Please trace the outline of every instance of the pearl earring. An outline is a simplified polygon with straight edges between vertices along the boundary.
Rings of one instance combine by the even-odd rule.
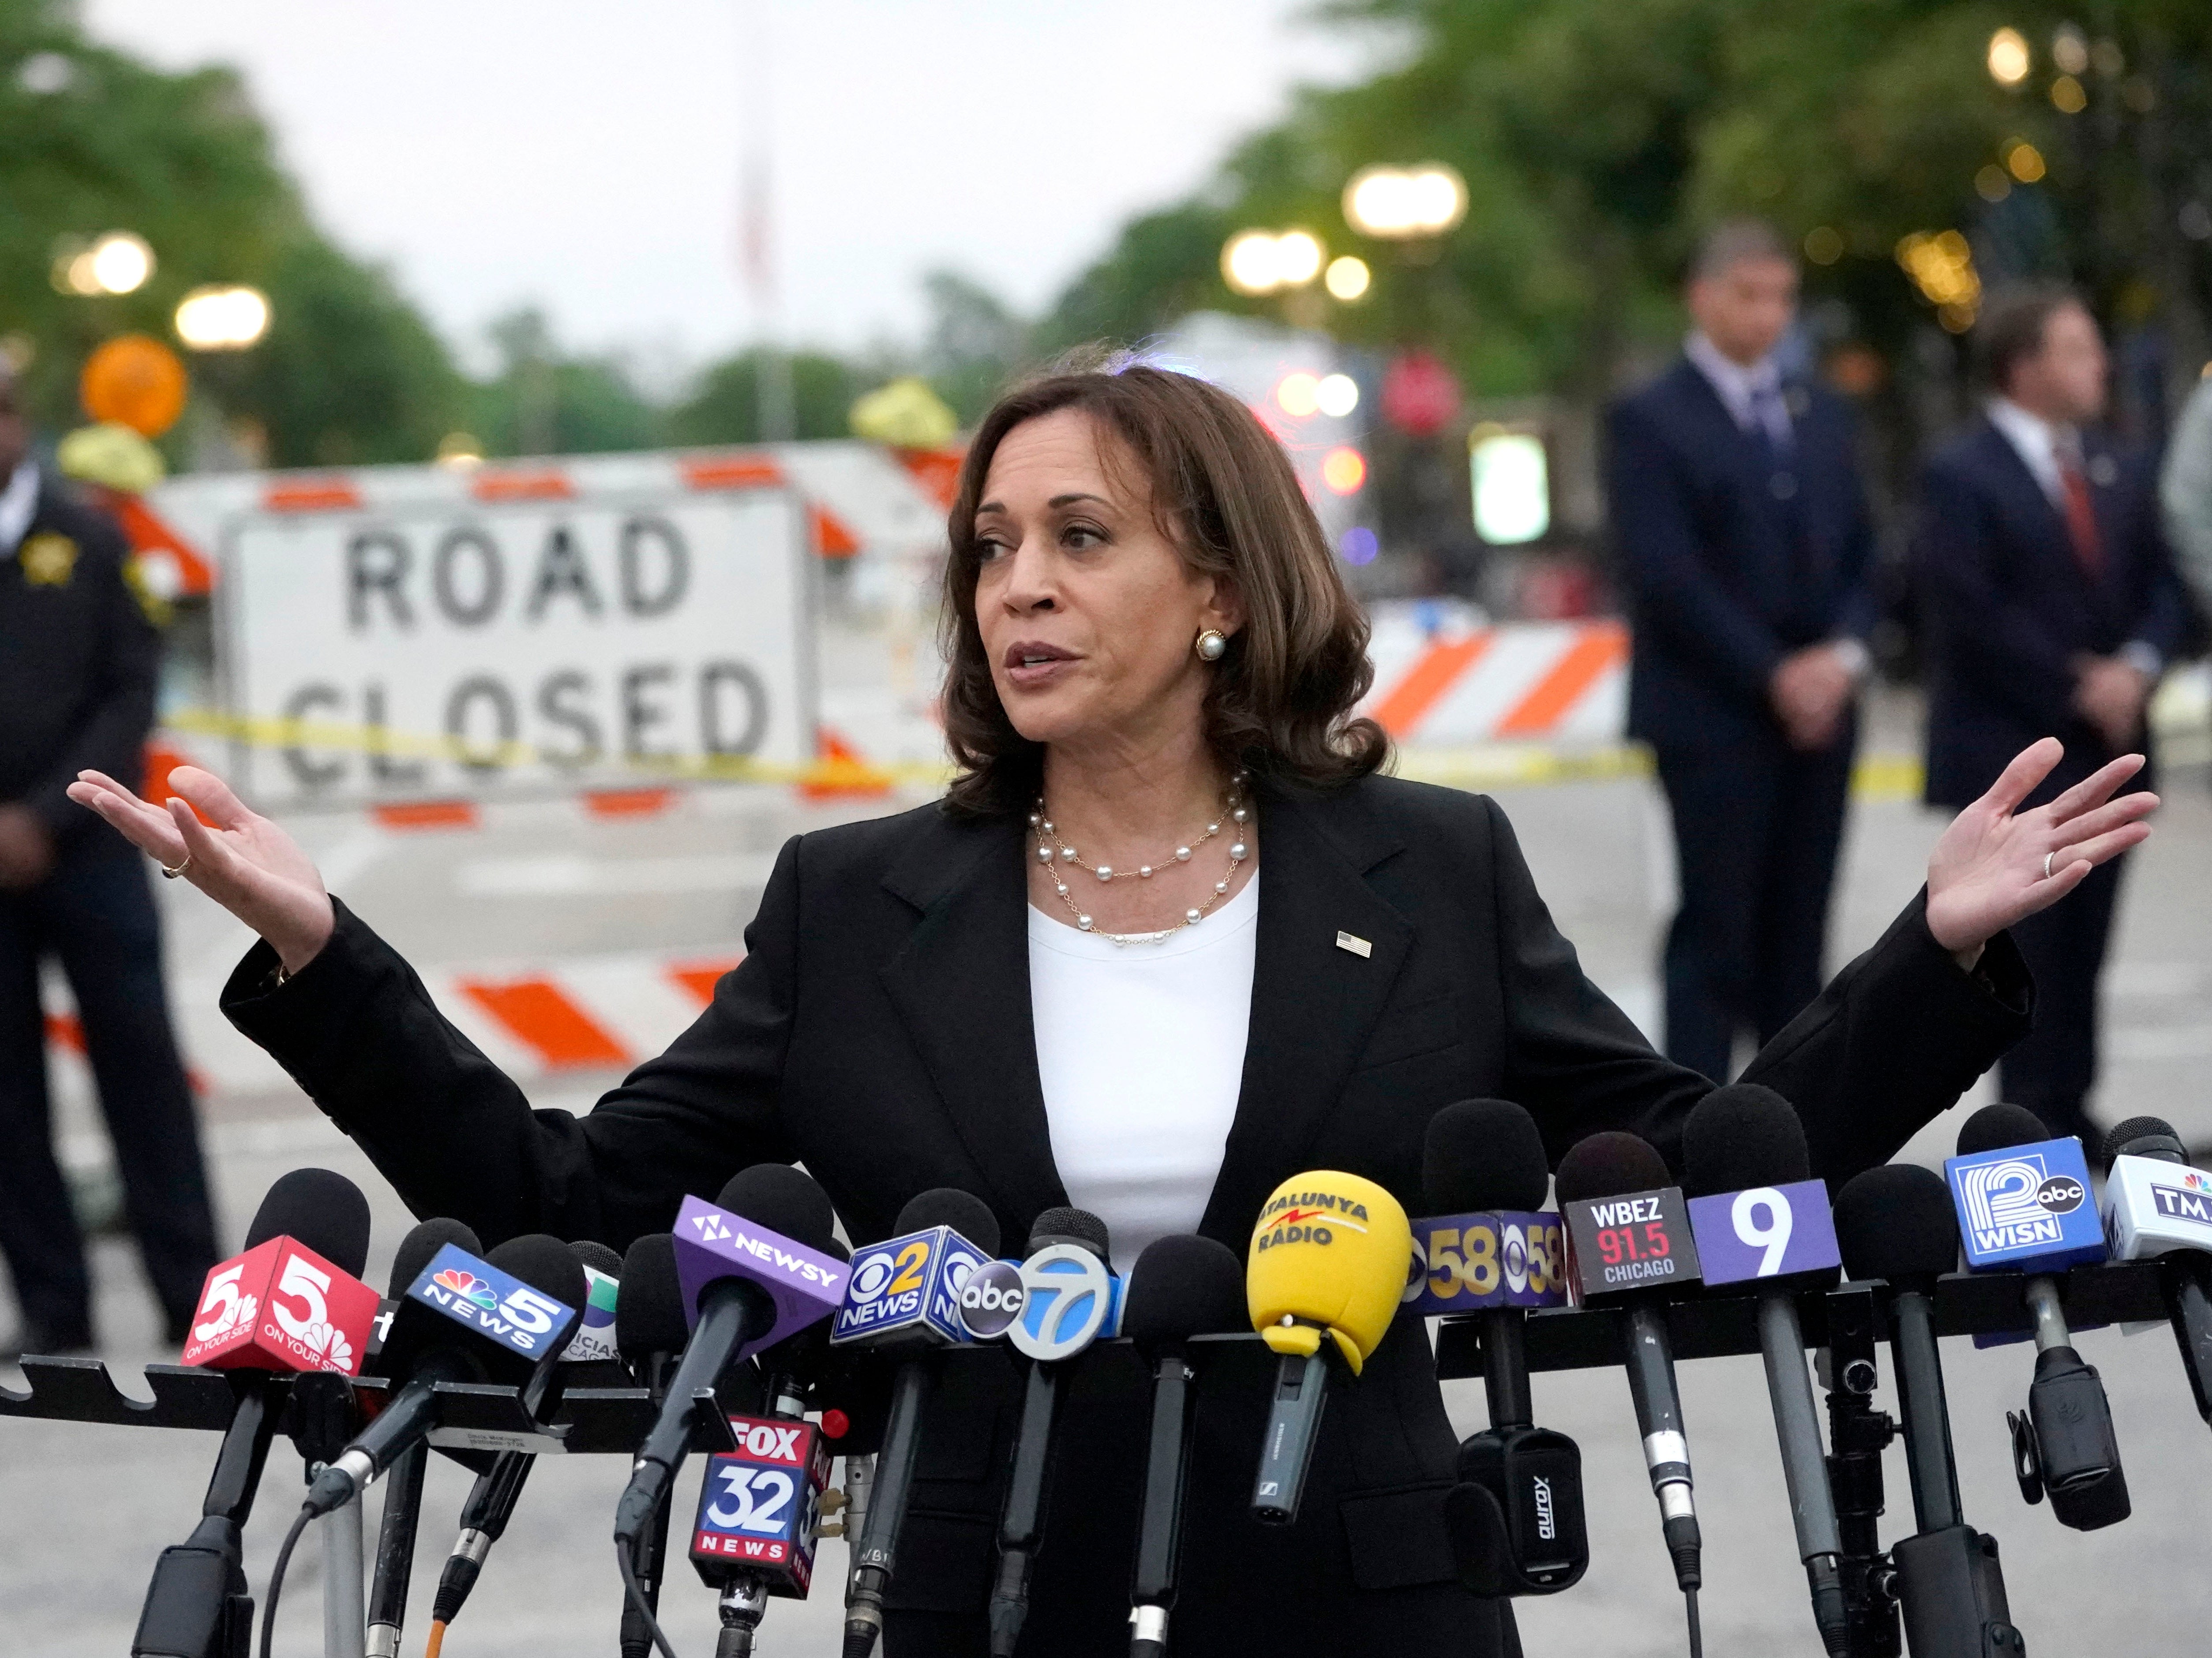
[[[1224,655],[1228,643],[1227,637],[1217,629],[1207,629],[1197,635],[1194,644],[1195,653],[1201,660],[1211,663],[1218,661]]]

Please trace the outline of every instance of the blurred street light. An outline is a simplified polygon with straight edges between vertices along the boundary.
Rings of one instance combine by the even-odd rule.
[[[439,444],[435,458],[437,465],[453,470],[468,471],[481,465],[484,459],[482,442],[474,435],[465,431],[454,431],[446,435]]]
[[[1320,380],[1310,373],[1298,370],[1285,376],[1275,387],[1274,400],[1285,414],[1301,419],[1310,416],[1318,411]]]
[[[65,238],[56,246],[52,284],[61,292],[86,296],[129,294],[142,287],[153,273],[156,263],[151,248],[143,239],[126,230],[106,233],[88,246],[76,239]]]
[[[1986,164],[1978,170],[1974,180],[1976,191],[1986,200],[1994,203],[2002,200],[2010,193],[2011,183],[2004,169],[1993,164]]]
[[[1537,540],[1547,534],[1552,522],[1547,452],[1540,436],[1510,431],[1493,422],[1484,422],[1470,433],[1469,447],[1474,525],[1482,540],[1493,545],[1517,545]]]
[[[1440,162],[1425,162],[1410,167],[1370,166],[1355,173],[1345,187],[1341,203],[1347,222],[1363,234],[1384,240],[1410,240],[1443,235],[1464,218],[1468,198],[1464,181],[1455,169]]]
[[[1366,464],[1359,450],[1350,446],[1340,446],[1331,450],[1324,456],[1322,465],[1322,482],[1332,492],[1340,495],[1348,495],[1357,492],[1365,482]]]
[[[2054,64],[2064,74],[2076,76],[2085,73],[2090,66],[2090,50],[2086,37],[2077,27],[2069,24],[2060,27],[2054,33],[2051,49]]]
[[[1341,418],[1349,415],[1357,407],[1359,398],[1358,386],[1349,375],[1340,373],[1323,377],[1316,387],[1316,400],[1319,412],[1332,418]]]
[[[1820,225],[1808,231],[1804,239],[1803,246],[1806,255],[1814,264],[1825,266],[1835,264],[1845,251],[1844,240],[1833,227]]]
[[[2007,146],[2003,152],[2004,164],[2014,178],[2022,183],[2032,184],[2043,179],[2046,171],[2046,164],[2039,151],[2026,140],[2016,140]]]
[[[2062,75],[2055,79],[2050,89],[2051,103],[2063,112],[2070,115],[2081,113],[2087,106],[2087,100],[2086,92],[2080,81],[2071,75]]]
[[[1221,265],[1224,279],[1233,292],[1250,297],[1309,285],[1321,274],[1326,255],[1318,239],[1301,229],[1278,234],[1262,230],[1245,230],[1231,237],[1222,251]]]
[[[1895,257],[1925,300],[1936,307],[1938,319],[1946,330],[1958,335],[1971,327],[1978,313],[1982,288],[1966,238],[1954,228],[1937,233],[1913,232],[1899,240]]]
[[[2025,37],[2016,29],[2007,27],[1997,29],[1991,36],[1988,44],[1986,61],[1990,75],[2001,85],[2009,88],[2018,87],[2028,76],[2032,66],[2032,54]]]
[[[204,351],[242,349],[257,343],[265,333],[271,318],[268,301],[258,289],[246,286],[203,286],[189,292],[176,309],[174,325],[179,337],[191,349]]]
[[[1324,274],[1324,284],[1330,295],[1340,301],[1348,303],[1358,301],[1368,292],[1371,283],[1371,272],[1366,262],[1354,256],[1345,255],[1330,261]]]

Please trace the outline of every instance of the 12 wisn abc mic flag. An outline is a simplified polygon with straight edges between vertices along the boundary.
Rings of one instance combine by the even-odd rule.
[[[2102,1260],[2106,1254],[2102,1228],[2089,1199],[2090,1187],[2086,1161],[2080,1140],[2069,1137],[1947,1159],[1944,1170],[1957,1208],[1967,1266],[1977,1271],[2002,1269],[2031,1260],[2038,1272],[2056,1272],[2075,1263]]]

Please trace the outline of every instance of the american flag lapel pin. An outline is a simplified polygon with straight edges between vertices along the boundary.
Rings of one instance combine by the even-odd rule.
[[[1364,958],[1371,957],[1372,945],[1370,940],[1340,930],[1335,936],[1335,947]]]

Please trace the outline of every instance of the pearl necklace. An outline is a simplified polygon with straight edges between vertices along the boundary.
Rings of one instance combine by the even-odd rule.
[[[1149,879],[1156,873],[1153,865],[1141,865],[1135,870],[1116,870],[1109,865],[1085,865],[1075,848],[1060,837],[1040,795],[1028,821],[1037,835],[1036,860],[1052,872],[1057,893],[1073,915],[1079,929],[1102,938],[1119,946],[1134,943],[1159,943],[1183,928],[1196,926],[1225,895],[1249,848],[1240,837],[1229,847],[1229,868],[1203,904],[1186,909],[1181,926],[1149,932],[1118,934],[1099,931],[1073,895],[1063,874],[1067,868],[1090,873],[1103,884],[1122,879]],[[1233,775],[1224,793],[1223,817],[1240,827],[1250,821],[1250,811],[1241,793],[1247,774],[1240,770]],[[1196,849],[1222,833],[1224,822],[1218,817],[1189,843],[1174,848],[1173,862],[1189,863]]]

